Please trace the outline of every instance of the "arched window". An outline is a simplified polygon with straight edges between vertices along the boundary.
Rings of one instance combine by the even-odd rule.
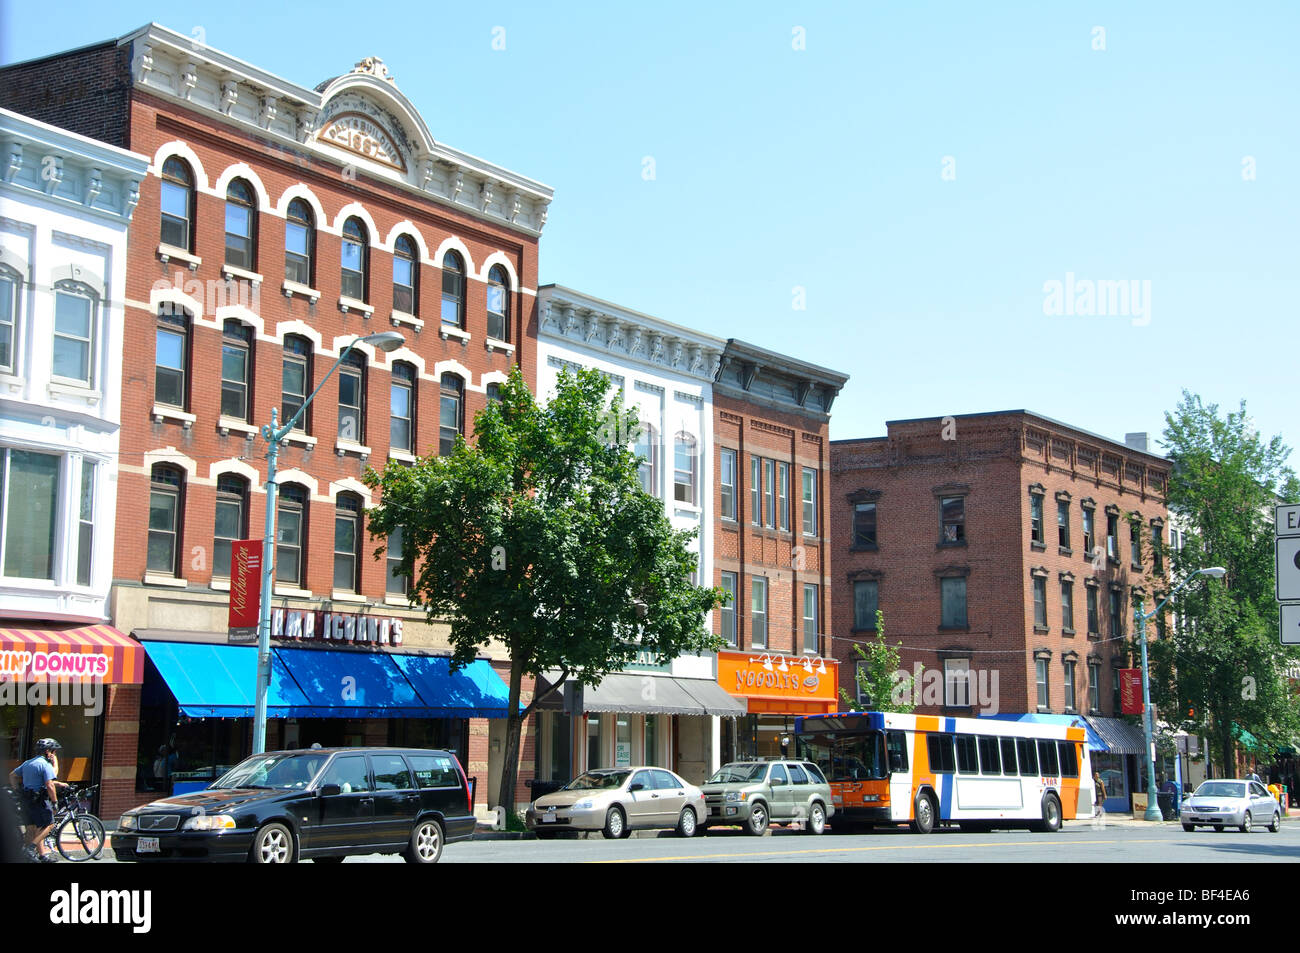
[[[227,189],[225,220],[225,261],[227,265],[253,271],[256,264],[255,244],[256,228],[256,209],[255,194],[251,186],[243,179],[233,179]]]
[[[366,301],[367,281],[368,235],[364,225],[358,217],[351,217],[344,224],[341,258],[341,295],[360,301]]]
[[[304,405],[313,380],[311,363],[313,350],[310,340],[299,336],[292,335],[285,337],[283,350],[281,427],[290,421]],[[311,432],[308,423],[310,408],[298,422],[294,429],[306,433]]]
[[[658,437],[654,427],[642,421],[633,452],[640,458],[638,473],[643,491],[653,496],[658,496]]]
[[[408,363],[395,362],[392,369],[390,389],[390,449],[410,453],[414,452],[415,426],[414,416],[416,405],[415,393],[416,379],[415,368]]]
[[[174,156],[164,161],[160,193],[161,225],[160,241],[164,244],[189,252],[193,252],[194,190],[194,178],[187,163]]]
[[[290,202],[287,212],[285,242],[286,250],[285,273],[286,279],[310,287],[313,280],[313,260],[315,240],[315,225],[313,213],[308,203],[301,199],[295,199]]]
[[[252,338],[252,328],[234,319],[226,319],[223,324],[221,376],[221,414],[246,422],[249,418],[250,404],[250,378]]]
[[[696,441],[694,437],[684,432],[676,434],[675,443],[674,484],[674,501],[694,504],[696,500],[697,466]]]
[[[354,349],[343,360],[339,368],[339,405],[338,438],[358,444],[364,443],[365,431],[365,382],[366,360],[364,353]]]
[[[183,471],[177,467],[165,464],[155,464],[151,472],[151,486],[148,529],[147,571],[176,577],[178,555],[180,550],[184,479]]]
[[[218,476],[214,536],[214,551],[212,571],[215,577],[226,578],[230,575],[233,542],[246,538],[248,510],[248,482],[243,478],[234,474],[222,474]]]
[[[443,374],[441,380],[440,409],[440,425],[439,456],[449,456],[454,448],[456,436],[463,433],[463,382],[456,374]]]
[[[486,399],[489,404],[498,403],[502,400],[501,393],[501,384],[497,382],[486,384]]]
[[[306,547],[306,522],[307,490],[298,484],[286,484],[280,488],[277,501],[277,522],[275,564],[275,583],[294,588],[303,588],[305,566],[303,557]]]
[[[418,315],[418,258],[415,244],[409,236],[403,235],[398,237],[394,245],[393,266],[393,310],[412,315]]]
[[[156,403],[183,410],[187,409],[190,317],[184,309],[165,303],[159,307],[156,326],[155,391],[154,399]]]
[[[509,304],[510,300],[508,276],[504,266],[496,265],[489,271],[489,282],[487,292],[487,337],[507,341],[510,333],[510,319]]]
[[[448,251],[444,256],[442,264],[442,292],[441,315],[442,325],[464,329],[465,271],[462,257],[456,251]]]
[[[333,588],[339,591],[356,592],[360,590],[359,568],[361,563],[360,550],[362,535],[362,500],[353,493],[341,493],[336,500],[334,547],[334,567]]]
[[[73,281],[61,281],[55,284],[55,324],[53,337],[52,372],[56,379],[94,388],[96,381],[96,365],[95,356],[98,345],[98,297],[92,289],[82,283]]]

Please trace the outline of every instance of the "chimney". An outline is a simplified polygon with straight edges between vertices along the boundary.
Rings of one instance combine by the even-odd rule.
[[[1143,452],[1150,452],[1148,448],[1148,434],[1144,432],[1125,433],[1125,445],[1131,448]]]

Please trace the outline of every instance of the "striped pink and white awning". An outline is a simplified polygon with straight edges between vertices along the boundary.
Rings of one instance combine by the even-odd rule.
[[[96,679],[108,684],[138,684],[142,682],[144,651],[141,645],[109,624],[58,628],[34,628],[15,626],[0,626],[0,679],[14,681],[82,681]]]

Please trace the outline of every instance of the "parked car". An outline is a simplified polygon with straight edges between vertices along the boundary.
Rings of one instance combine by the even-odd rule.
[[[669,770],[652,766],[589,770],[556,792],[539,798],[530,805],[526,815],[526,826],[543,839],[565,830],[601,830],[606,838],[624,838],[637,829],[675,829],[680,836],[692,837],[705,811],[704,797],[699,788],[686,782]]]
[[[740,825],[750,834],[762,835],[770,823],[802,822],[809,833],[820,834],[824,831],[827,819],[835,813],[829,784],[816,764],[804,761],[774,760],[729,763],[720,768],[702,787],[708,809],[705,826]]]
[[[476,824],[465,774],[455,755],[449,751],[395,748],[321,748],[257,754],[241,762],[204,790],[162,799],[123,813],[111,843],[119,861],[187,860],[231,860],[258,863],[289,863],[304,859],[338,863],[351,854],[400,853],[411,863],[435,863],[445,845],[471,837]]]
[[[1182,805],[1183,830],[1191,832],[1198,826],[1212,826],[1217,831],[1222,831],[1225,826],[1236,826],[1244,833],[1249,833],[1256,822],[1267,822],[1268,829],[1276,833],[1280,828],[1281,806],[1261,783],[1244,779],[1206,780]]]

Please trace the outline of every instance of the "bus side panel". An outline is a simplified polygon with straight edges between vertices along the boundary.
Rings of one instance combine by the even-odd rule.
[[[930,768],[928,757],[927,731],[939,731],[939,721],[938,717],[918,716],[916,720],[917,727],[912,736],[912,781],[909,800],[906,804],[894,804],[894,819],[912,821],[914,817],[916,799],[923,786],[935,787],[935,776]]]

